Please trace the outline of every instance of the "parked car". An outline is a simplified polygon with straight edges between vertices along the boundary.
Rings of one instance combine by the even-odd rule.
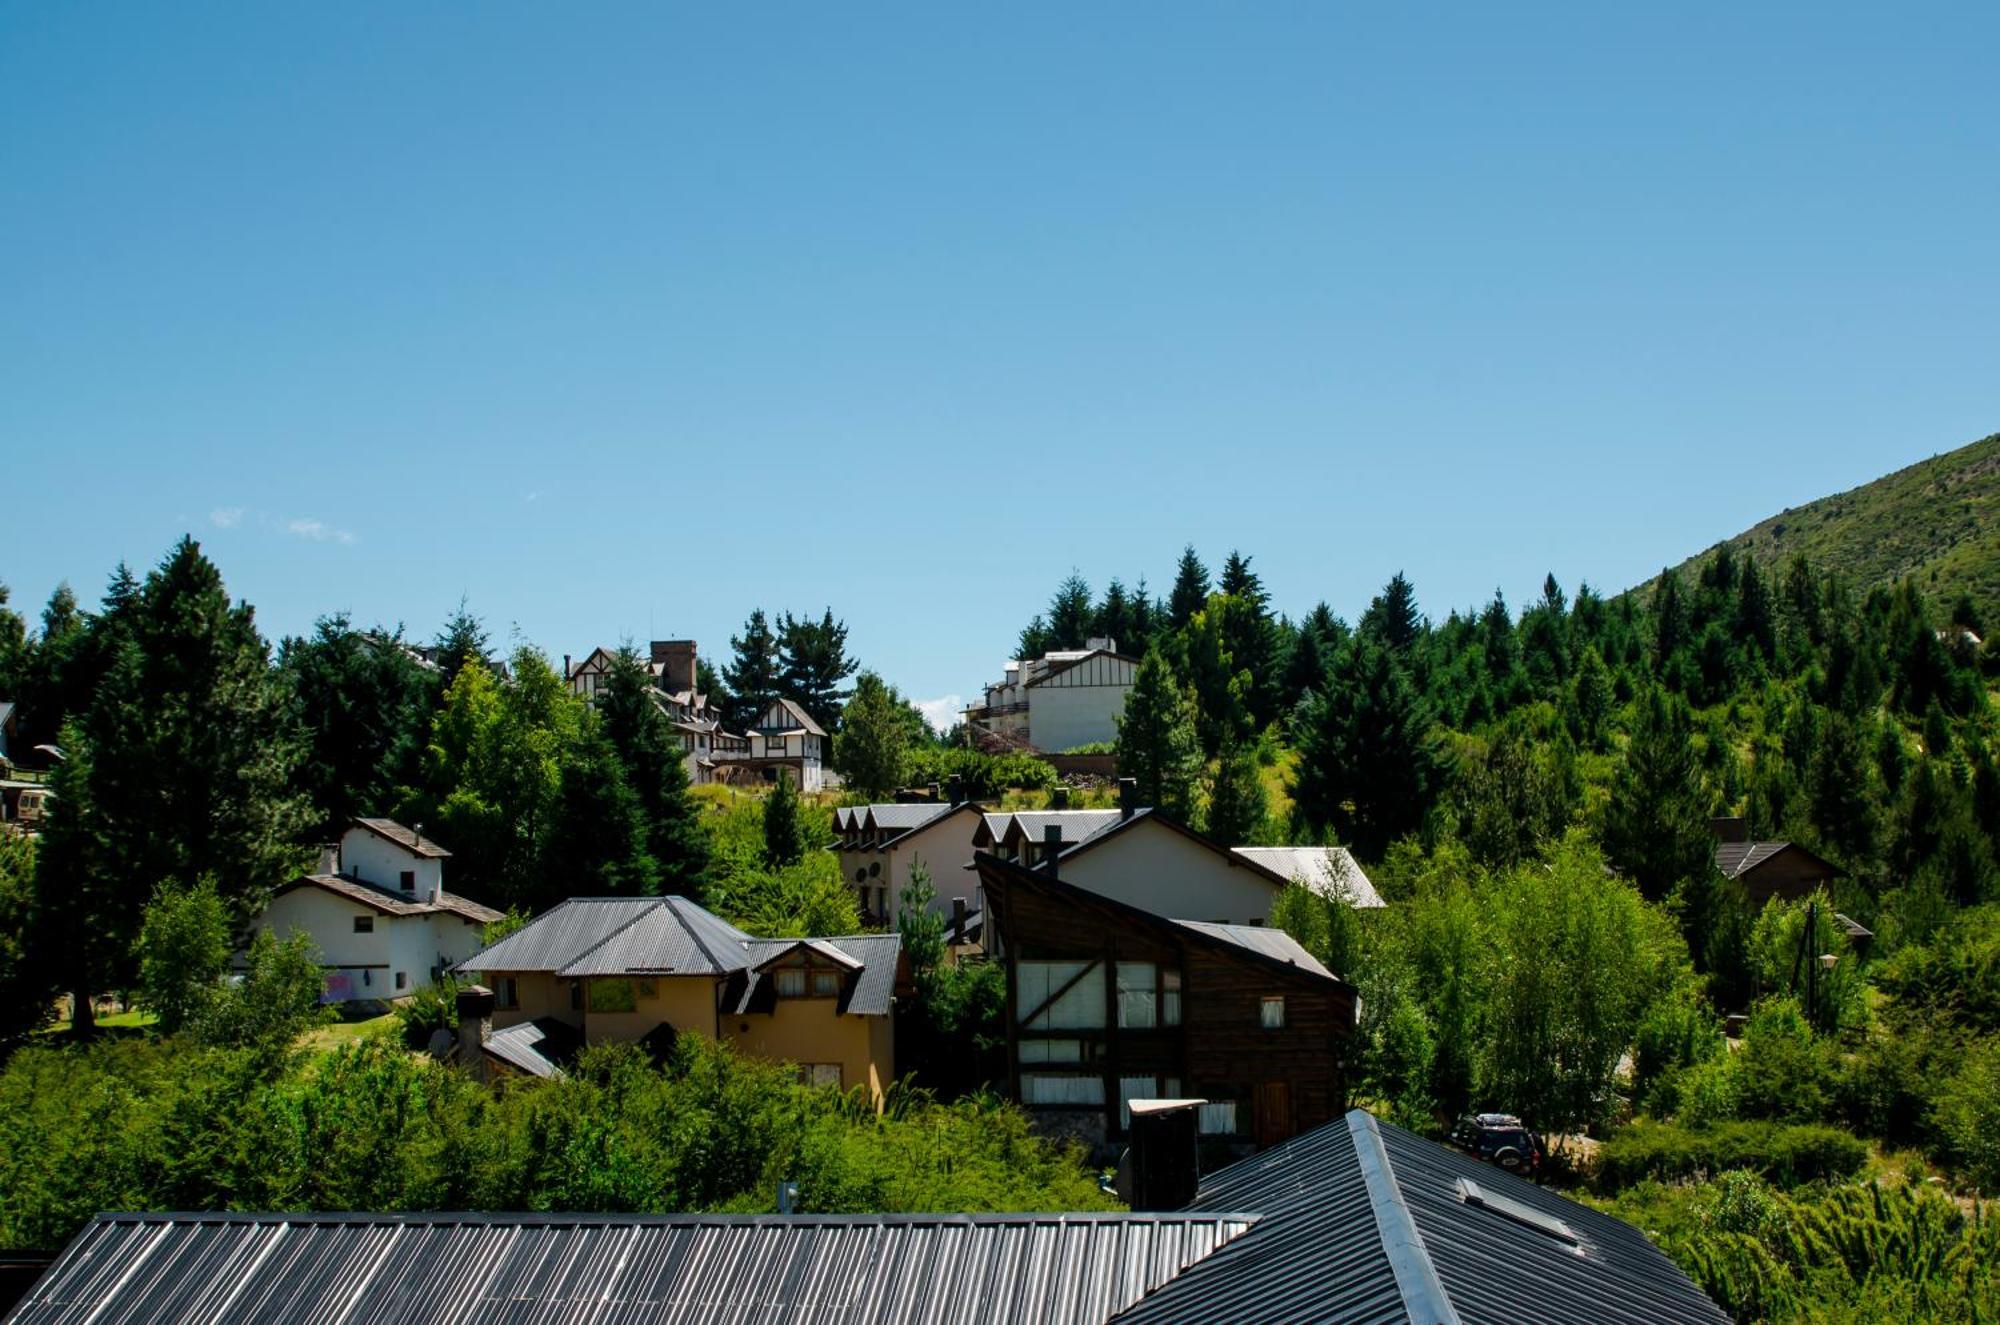
[[[1510,1114],[1482,1113],[1463,1116],[1452,1131],[1451,1141],[1454,1146],[1484,1161],[1523,1176],[1533,1176],[1540,1168],[1543,1158],[1541,1139],[1524,1125],[1520,1118]]]

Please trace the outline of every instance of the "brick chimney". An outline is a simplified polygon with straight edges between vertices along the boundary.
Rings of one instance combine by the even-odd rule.
[[[1062,828],[1057,824],[1048,824],[1044,831],[1043,868],[1049,877],[1054,878],[1058,876],[1058,858],[1062,850]]]
[[[479,1080],[487,1080],[490,1073],[483,1047],[491,1034],[491,1017],[495,1004],[495,997],[492,991],[482,985],[476,984],[460,988],[456,1000],[458,1019],[458,1061]]]
[[[696,689],[697,668],[697,642],[692,640],[651,641],[650,656],[653,663],[661,665],[660,687],[669,692]]]

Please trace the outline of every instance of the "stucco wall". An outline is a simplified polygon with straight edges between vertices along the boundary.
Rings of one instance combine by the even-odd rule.
[[[440,859],[420,857],[406,851],[369,830],[352,827],[342,836],[340,851],[341,873],[400,893],[399,874],[406,869],[415,873],[415,885],[411,900],[430,901],[441,885],[443,863]]]
[[[283,938],[296,931],[305,933],[316,945],[320,965],[335,968],[361,968],[355,975],[336,978],[329,988],[342,996],[360,999],[398,997],[430,984],[434,967],[450,965],[472,955],[479,947],[480,927],[450,915],[394,916],[314,887],[298,887],[276,898],[252,926]],[[373,920],[372,933],[356,933],[354,917],[367,916]],[[395,973],[404,974],[405,987],[396,988]]]
[[[645,978],[634,977],[635,1009],[631,1012],[606,1012],[590,1010],[587,992],[584,1031],[588,1041],[630,1042],[640,1039],[665,1022],[679,1032],[693,1032],[714,1038],[717,981],[711,976],[650,977],[654,992],[650,997],[637,989]]]
[[[1168,918],[1243,924],[1268,922],[1279,888],[1247,867],[1235,864],[1167,827],[1148,818],[1087,851],[1061,862],[1060,879]]]
[[[1029,740],[1037,749],[1054,753],[1084,744],[1116,740],[1116,719],[1121,715],[1130,686],[1043,686],[1029,688]]]
[[[838,1000],[830,998],[779,999],[772,1014],[749,1014],[725,1017],[723,1025],[724,1038],[741,1050],[763,1058],[801,1063],[840,1063],[843,1090],[864,1084],[878,1100],[893,1070],[893,1038],[888,1018],[838,1014]]]

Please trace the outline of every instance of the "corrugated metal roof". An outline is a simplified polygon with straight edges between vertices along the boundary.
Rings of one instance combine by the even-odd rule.
[[[838,1011],[858,1015],[888,1015],[892,1008],[901,938],[898,932],[811,940],[752,940],[746,954],[746,970],[724,988],[723,1009],[726,1014],[768,1009],[767,974],[758,969],[802,942],[834,949],[850,960],[863,963]]]
[[[1320,975],[1334,978],[1330,972],[1283,929],[1275,927],[1239,925],[1176,919],[1172,923]]]
[[[516,1024],[491,1033],[484,1045],[485,1051],[512,1067],[535,1076],[547,1078],[560,1075],[575,1058],[582,1045],[581,1036],[575,1029],[552,1016]]]
[[[826,1325],[933,1322],[1064,1325],[1104,1322],[1247,1231],[1255,1218],[1236,1214],[739,1217],[391,1215],[387,1216],[106,1215],[87,1226],[9,1319],[22,1325],[174,1325],[179,1322],[479,1322],[589,1321],[596,1325],[762,1322]]]
[[[1767,841],[1763,842],[1726,842],[1718,844],[1715,853],[1715,865],[1726,877],[1737,878],[1744,873],[1761,865],[1790,846],[1788,841]]]
[[[747,965],[746,946],[752,938],[682,897],[659,898],[649,911],[611,932],[600,942],[580,952],[558,970],[559,975],[570,978],[650,973],[721,975]]]
[[[428,858],[447,858],[452,854],[439,844],[420,837],[409,828],[391,819],[362,817],[354,820],[355,824],[366,829],[416,855]]]
[[[904,831],[923,825],[950,812],[955,807],[944,803],[932,802],[928,803],[895,803],[875,804],[865,807],[865,822],[868,827]]]
[[[1017,832],[1023,840],[1039,845],[1044,841],[1048,826],[1058,826],[1065,849],[1074,846],[1117,824],[1125,817],[1120,810],[1101,810],[1023,811],[983,815],[983,843],[997,843],[1009,840]]]
[[[629,924],[660,904],[657,898],[571,898],[541,914],[524,927],[469,958],[456,969],[463,971],[556,971],[624,925]]]
[[[1336,898],[1355,908],[1381,908],[1384,903],[1372,883],[1346,849],[1338,847],[1274,846],[1240,846],[1232,849],[1235,854],[1287,881],[1297,881],[1323,895]]]
[[[1728,1319],[1639,1229],[1359,1111],[1215,1173],[1202,1183],[1188,1210],[1254,1210],[1264,1215],[1253,1230],[1118,1318],[1123,1322],[1209,1321],[1411,1325],[1429,1278],[1443,1292],[1445,1309],[1461,1320],[1488,1325],[1654,1325],[1660,1322],[1721,1325]],[[1463,1198],[1460,1178],[1566,1224],[1579,1239],[1576,1246]],[[1374,1164],[1390,1188],[1371,1192],[1366,1167]],[[1386,1229],[1377,1193],[1388,1196],[1393,1228]]]

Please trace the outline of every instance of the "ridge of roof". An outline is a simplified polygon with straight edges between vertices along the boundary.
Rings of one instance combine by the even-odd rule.
[[[429,859],[449,858],[452,853],[441,845],[425,841],[418,832],[390,818],[356,816],[352,821],[353,825],[359,826],[396,845],[421,857]]]
[[[1394,1169],[1373,1116],[1358,1108],[1349,1112],[1346,1118],[1384,1254],[1392,1270],[1411,1325],[1461,1325],[1394,1174]]]

